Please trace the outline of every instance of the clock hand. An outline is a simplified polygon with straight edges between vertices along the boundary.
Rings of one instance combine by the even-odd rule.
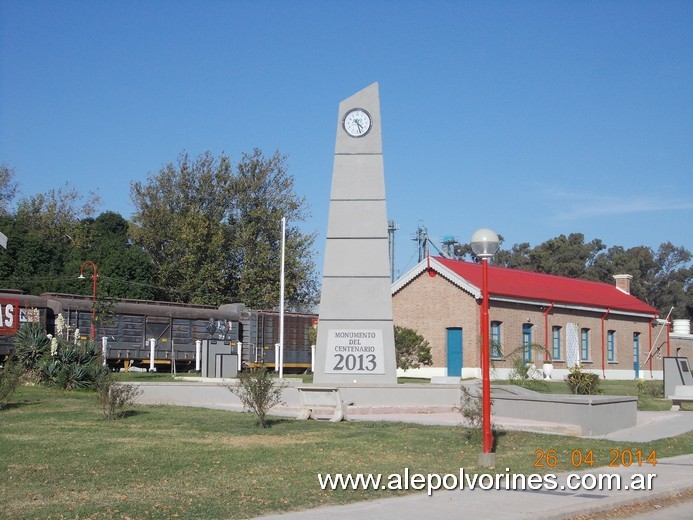
[[[356,119],[355,122],[358,128],[359,132],[362,132],[363,130],[363,128],[361,124],[360,120]]]

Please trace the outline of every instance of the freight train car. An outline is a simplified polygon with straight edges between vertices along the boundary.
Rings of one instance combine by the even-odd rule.
[[[94,321],[95,341],[105,342],[108,362],[112,367],[146,366],[150,363],[151,343],[155,345],[155,365],[170,365],[173,361],[179,369],[195,368],[196,341],[213,340],[228,342],[230,349],[236,350],[240,342],[242,346],[242,361],[245,366],[263,366],[274,367],[274,346],[279,340],[279,314],[271,311],[258,311],[247,309],[241,304],[228,304],[219,307],[140,300],[117,300],[105,304]],[[47,292],[39,297],[15,293],[0,292],[0,298],[13,298],[18,301],[25,321],[35,321],[37,315],[48,333],[56,334],[58,328],[63,325],[63,337],[87,341],[91,335],[92,319],[92,299],[88,297]],[[311,351],[308,331],[318,319],[315,315],[285,313],[285,369],[300,371],[311,369]],[[13,351],[10,338],[5,337],[0,345],[0,359]]]
[[[47,306],[46,299],[38,296],[27,295],[20,291],[4,289],[0,291],[0,301],[11,302],[16,302],[19,307],[19,321],[18,326],[29,321],[41,323],[48,333],[54,333],[52,326],[54,319],[53,310]],[[2,364],[4,359],[14,351],[14,334],[2,334],[0,337],[0,364]]]

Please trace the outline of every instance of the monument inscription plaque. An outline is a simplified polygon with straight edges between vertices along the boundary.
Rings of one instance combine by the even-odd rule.
[[[378,329],[366,330],[359,330],[331,329],[328,334],[325,369],[325,373],[344,374],[385,374],[385,367],[382,331]]]

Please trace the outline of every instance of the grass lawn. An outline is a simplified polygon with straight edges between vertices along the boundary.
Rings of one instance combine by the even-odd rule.
[[[37,387],[21,387],[6,410],[0,410],[0,516],[7,518],[247,518],[266,513],[392,496],[395,492],[375,491],[323,491],[318,487],[317,473],[405,473],[458,473],[461,466],[468,472],[486,471],[476,466],[481,443],[469,440],[468,429],[393,423],[299,421],[275,418],[268,430],[257,428],[254,415],[174,406],[138,406],[123,420],[105,421],[93,392],[66,392]],[[595,466],[608,465],[610,449],[655,451],[658,458],[693,452],[693,433],[644,445],[515,432],[497,433],[497,467],[502,471],[533,473],[543,470],[534,466],[536,449],[557,450],[557,467],[543,469],[554,472],[569,470],[572,450],[593,451]]]

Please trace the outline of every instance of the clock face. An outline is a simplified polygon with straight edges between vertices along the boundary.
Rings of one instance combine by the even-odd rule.
[[[343,125],[346,132],[353,137],[362,137],[366,135],[371,128],[372,124],[371,118],[369,113],[363,109],[358,108],[350,110],[344,117]]]

